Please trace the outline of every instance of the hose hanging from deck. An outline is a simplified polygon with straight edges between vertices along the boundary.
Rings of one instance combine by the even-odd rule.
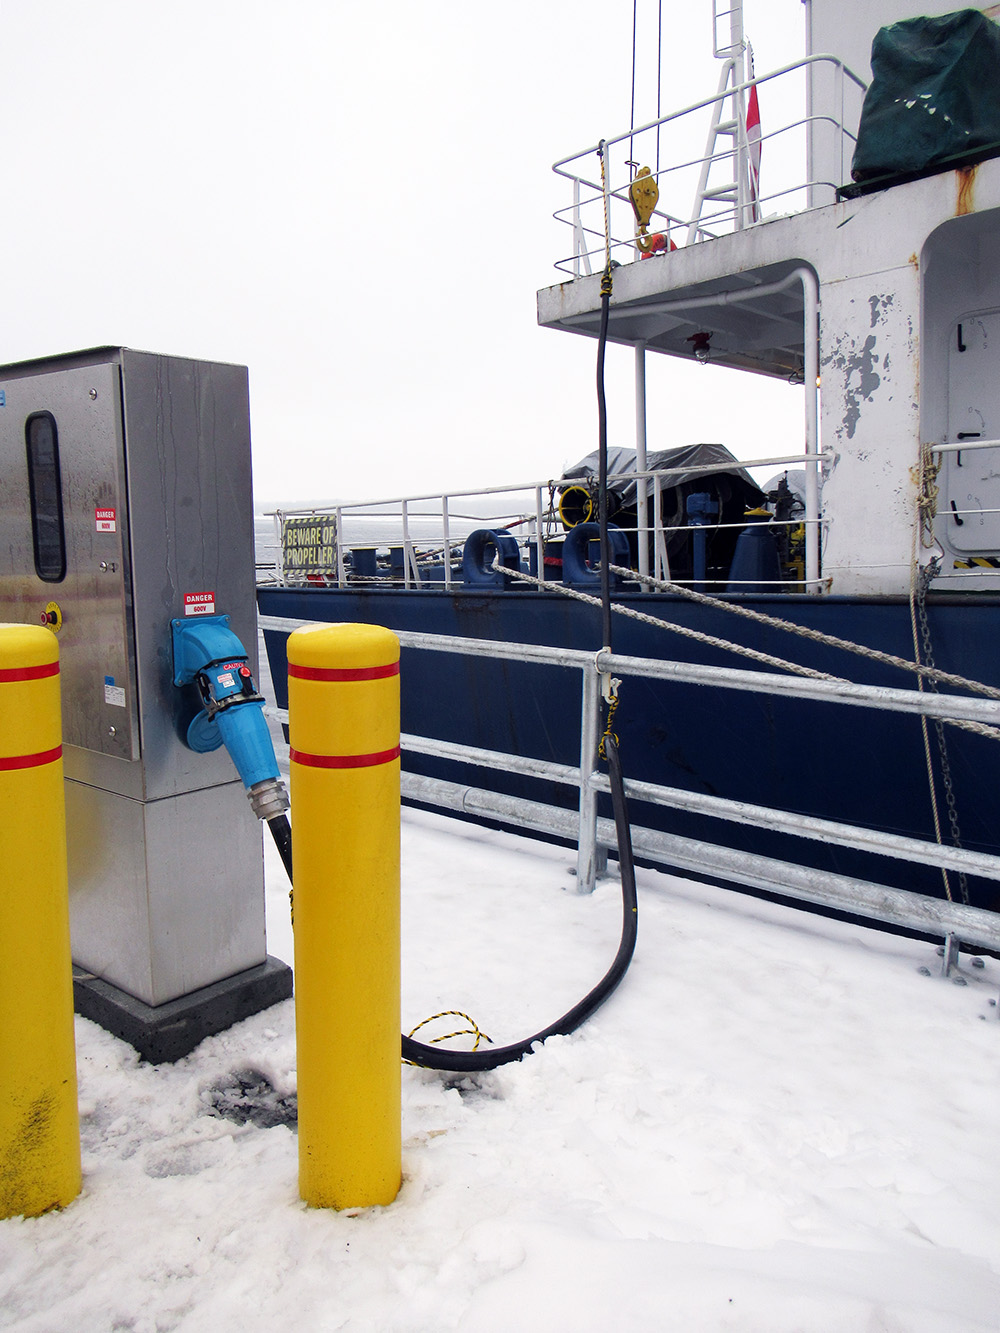
[[[590,1018],[618,986],[630,965],[637,938],[637,896],[629,821],[624,790],[624,780],[615,736],[610,731],[610,724],[602,742],[602,752],[608,764],[622,891],[622,928],[618,950],[608,971],[587,995],[555,1022],[524,1040],[489,1050],[457,1051],[422,1043],[402,1034],[400,1051],[404,1060],[421,1067],[463,1073],[484,1072],[521,1059],[550,1036],[571,1034]],[[611,651],[610,558],[608,535],[607,472],[607,422],[604,373],[612,277],[609,247],[601,285],[601,315],[597,362],[598,429],[599,435],[599,499],[600,565],[603,645]],[[267,822],[291,881],[291,831],[284,815]],[[604,172],[604,142],[601,146],[602,177]]]
[[[605,976],[580,1002],[550,1026],[520,1042],[487,1051],[456,1052],[419,1043],[408,1037],[402,1037],[402,1057],[419,1066],[463,1072],[483,1071],[522,1059],[534,1046],[553,1035],[570,1033],[583,1024],[612,993],[627,971],[633,955],[637,936],[637,897],[631,839],[622,772],[616,737],[610,732],[610,722],[602,743],[602,752],[608,763],[622,890],[622,933],[616,957]],[[607,420],[605,386],[605,361],[612,282],[608,220],[606,215],[606,263],[601,282],[601,312],[597,364],[598,431],[599,435],[599,501],[600,571],[603,646],[611,649],[610,555],[608,529],[607,472]],[[602,181],[605,169],[604,156],[606,144],[601,145]]]

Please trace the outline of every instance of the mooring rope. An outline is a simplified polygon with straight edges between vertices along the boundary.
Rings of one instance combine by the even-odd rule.
[[[726,610],[764,621],[775,627],[865,656],[998,699],[1000,692],[993,687],[931,668],[813,630],[698,593],[675,584],[642,576],[642,582],[648,582],[659,590],[682,593]],[[714,636],[613,603],[612,612],[747,658],[761,664],[803,676],[838,683],[851,683],[847,678],[826,673],[753,649],[733,641]],[[497,554],[491,567],[514,579],[534,585],[547,592],[560,594],[599,607],[599,599],[563,584],[556,584],[501,565]],[[991,740],[1000,740],[1000,729],[968,719],[948,718],[941,721]],[[638,577],[634,571],[613,565],[609,568],[634,580]]]

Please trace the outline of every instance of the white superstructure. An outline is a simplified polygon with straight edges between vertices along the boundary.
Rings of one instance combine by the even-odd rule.
[[[876,27],[913,14],[912,0],[848,5],[830,0],[809,0],[807,71],[810,107],[801,153],[802,173],[770,194],[765,170],[760,185],[762,221],[754,222],[745,209],[722,210],[692,230],[691,219],[707,212],[697,193],[689,214],[677,208],[682,173],[673,164],[660,171],[661,197],[671,200],[652,219],[679,248],[641,260],[627,233],[629,169],[622,144],[641,160],[642,134],[633,130],[603,146],[614,269],[610,339],[635,347],[639,364],[647,350],[691,358],[699,347],[704,358],[748,371],[803,380],[806,388],[803,439],[776,442],[775,454],[788,454],[793,446],[812,458],[811,590],[846,595],[906,594],[915,562],[941,561],[934,589],[1000,589],[1000,444],[1000,387],[994,352],[1000,342],[1000,161],[996,158],[852,197],[837,197],[835,188],[850,185],[850,152],[861,102],[857,77],[870,78],[867,56]],[[574,234],[571,279],[537,293],[540,324],[595,336],[605,255],[599,159],[592,148],[556,165],[572,184],[572,202],[564,215]],[[708,103],[666,119],[673,129],[714,109]],[[738,180],[748,167],[729,149],[728,164]]]

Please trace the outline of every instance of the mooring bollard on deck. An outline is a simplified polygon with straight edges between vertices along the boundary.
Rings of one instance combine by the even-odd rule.
[[[342,1208],[391,1203],[401,1183],[399,641],[390,631],[365,624],[318,625],[294,631],[287,640],[293,837],[295,960],[300,1195],[311,1206]]]
[[[0,1218],[36,1215],[71,1202],[81,1189],[81,1163],[77,1092],[69,922],[58,649],[55,634],[40,626],[0,624],[0,797],[3,888],[0,894]]]

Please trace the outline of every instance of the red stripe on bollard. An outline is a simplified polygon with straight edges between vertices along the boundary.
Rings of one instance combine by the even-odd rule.
[[[27,755],[4,757],[0,756],[0,771],[19,770],[42,766],[57,760],[62,757],[62,747],[61,745],[47,751]]]
[[[42,679],[59,674],[59,662],[53,662],[30,667],[0,669],[0,683],[10,683]]]
[[[290,748],[290,759],[305,766],[326,769],[353,769],[376,766],[390,762],[400,756],[400,746],[388,750],[369,754],[335,756],[331,755],[318,755],[306,753]]]
[[[338,682],[361,681],[384,679],[399,675],[399,662],[365,668],[317,668],[302,666],[290,663],[288,667],[288,675],[300,679],[325,682]]]

